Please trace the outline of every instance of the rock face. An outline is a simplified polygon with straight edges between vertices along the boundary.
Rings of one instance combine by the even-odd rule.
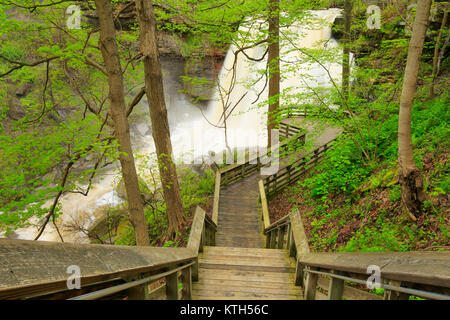
[[[13,85],[9,87],[8,92],[8,105],[9,109],[7,115],[11,119],[15,120],[19,120],[23,118],[26,114],[26,112],[22,104],[20,99],[28,95],[31,91],[33,87],[33,83],[28,82],[19,86],[15,86]]]
[[[194,98],[200,100],[209,100],[213,94],[215,89],[215,79],[217,78],[222,66],[222,63],[224,58],[224,54],[220,52],[215,54],[206,55],[194,54],[186,59],[185,68],[185,73],[186,81],[184,81],[184,92]]]
[[[19,120],[23,118],[26,114],[25,111],[22,106],[21,102],[17,97],[13,96],[8,101],[8,105],[9,109],[7,115],[10,118],[14,120]]]

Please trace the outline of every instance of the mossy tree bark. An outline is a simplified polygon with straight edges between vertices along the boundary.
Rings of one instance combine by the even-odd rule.
[[[416,86],[420,61],[427,29],[431,4],[431,0],[419,0],[417,3],[417,9],[412,34],[409,45],[407,63],[405,71],[402,92],[400,101],[400,105],[398,129],[398,151],[399,173],[399,179],[402,189],[402,201],[412,215],[418,214],[421,210],[422,204],[425,198],[423,190],[423,177],[415,162],[411,136],[411,117],[413,101],[416,91]]]
[[[185,217],[180,192],[175,163],[173,162],[172,147],[166,107],[165,103],[162,72],[157,44],[156,33],[156,21],[153,9],[153,4],[151,0],[136,0],[137,15],[140,28],[140,44],[141,52],[143,56],[142,60],[144,64],[146,93],[149,105],[152,128],[152,132],[155,143],[157,156],[158,156],[159,169],[168,216],[169,227],[168,231],[170,236],[173,236],[176,232],[180,230],[185,221]]]
[[[115,134],[119,143],[119,159],[121,164],[123,177],[128,200],[128,207],[130,219],[135,231],[135,238],[137,246],[144,246],[149,245],[149,239],[142,199],[140,193],[134,158],[132,151],[128,120],[127,122],[122,70],[119,56],[112,10],[109,0],[95,0],[98,15],[100,24],[100,38],[99,43],[108,76],[110,107],[110,111],[114,124]]]

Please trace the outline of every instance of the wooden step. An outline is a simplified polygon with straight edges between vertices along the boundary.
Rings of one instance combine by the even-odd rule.
[[[232,247],[251,248],[259,248],[262,246],[261,241],[255,240],[242,241],[224,240],[218,240],[216,244],[220,247]]]
[[[293,268],[295,267],[294,263],[290,261],[286,258],[281,258],[277,257],[273,258],[265,257],[260,257],[230,256],[226,256],[224,257],[207,255],[205,256],[203,255],[199,257],[199,263],[208,264],[236,265],[244,266],[250,266],[255,265],[259,266],[276,267],[284,267],[289,266]]]
[[[224,241],[218,241],[216,244],[221,247],[233,247],[252,248],[258,248],[262,247],[261,242],[255,240],[253,241],[242,242]]]
[[[255,248],[249,249],[245,248],[241,248],[231,247],[228,248],[212,246],[205,246],[204,249],[203,254],[222,255],[230,256],[235,255],[240,256],[244,255],[249,256],[267,256],[272,257],[276,256],[281,257],[287,257],[287,251],[282,249],[277,249]]]
[[[213,272],[209,269],[203,269],[199,268],[199,279],[225,280],[248,281],[252,282],[255,281],[263,281],[269,283],[293,283],[294,279],[294,272],[283,273],[279,273],[259,271],[249,270],[251,271],[227,270],[222,270],[218,269]]]
[[[258,299],[267,300],[273,299],[274,300],[299,300],[304,298],[302,294],[293,295],[295,294],[281,294],[265,293],[243,292],[228,291],[216,290],[197,290],[193,288],[192,294],[194,299],[207,300],[229,300],[233,299],[246,300]]]
[[[286,281],[270,282],[265,279],[260,279],[257,281],[250,281],[244,278],[246,287],[249,291],[251,287],[257,290],[263,289],[266,290],[283,290],[287,291],[291,290],[296,293],[300,288],[294,286],[294,282],[291,283],[291,287],[285,287]],[[240,280],[216,279],[202,278],[200,282],[194,284],[198,286],[198,288],[205,287],[210,287],[210,286],[218,288],[221,287],[237,287],[241,286],[243,282],[242,279]]]
[[[210,291],[220,292],[225,293],[233,293],[238,296],[245,294],[254,294],[270,296],[282,295],[291,296],[301,295],[301,289],[299,288],[296,289],[293,285],[291,286],[285,286],[280,284],[278,288],[272,288],[255,286],[251,286],[246,281],[245,283],[241,282],[235,285],[229,285],[217,283],[207,284],[200,282],[198,283],[194,283],[192,288],[194,292],[196,291],[204,294]]]
[[[223,232],[219,231],[217,233],[217,238],[224,239],[231,239],[235,241],[257,240],[261,241],[263,238],[256,232],[252,234],[242,235],[244,236],[230,234],[230,233],[222,231]]]

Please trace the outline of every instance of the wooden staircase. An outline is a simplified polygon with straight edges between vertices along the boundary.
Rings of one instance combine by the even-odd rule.
[[[260,223],[260,216],[258,213],[258,175],[255,174],[225,187],[221,190],[219,210],[219,221],[217,231],[216,246],[227,247],[259,248],[263,247],[264,239],[262,233],[262,226]]]
[[[295,268],[295,259],[289,257],[287,250],[277,249],[265,249],[262,230],[261,215],[259,211],[258,200],[259,191],[258,186],[259,174],[253,174],[223,188],[220,193],[219,217],[216,238],[216,246],[204,246],[203,251],[199,255],[199,281],[192,284],[192,298],[202,300],[256,300],[260,299],[286,300],[303,299],[302,288],[294,286]]]
[[[204,247],[203,252],[199,256],[199,282],[193,283],[192,291],[193,299],[206,300],[256,300],[260,299],[271,300],[288,300],[303,299],[301,288],[294,286],[295,266],[295,260],[289,257],[286,250],[255,248],[221,247],[214,247]]]

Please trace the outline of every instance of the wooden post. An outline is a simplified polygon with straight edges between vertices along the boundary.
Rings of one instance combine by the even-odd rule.
[[[315,300],[316,292],[316,288],[318,279],[318,275],[316,274],[307,272],[307,276],[305,290],[305,300]],[[314,271],[316,269],[314,268],[310,268],[310,270]]]
[[[284,226],[278,229],[278,249],[283,249],[284,244],[285,228]]]
[[[275,230],[273,230],[269,233],[271,233],[271,239],[270,248],[273,249],[276,247],[277,233],[276,235]]]
[[[304,265],[302,264],[297,260],[296,264],[295,281],[295,285],[298,286],[304,287],[303,278],[304,280],[304,270],[303,272]]]
[[[288,249],[289,249],[289,256],[291,257],[295,257],[296,255],[296,247],[294,237],[291,231],[291,238],[290,245]]]
[[[198,281],[199,277],[199,270],[198,257],[195,258],[195,262],[192,266],[192,281]]]
[[[128,300],[149,300],[149,298],[148,283],[147,283],[131,288],[126,291],[128,298]],[[130,281],[138,280],[145,277],[146,276],[142,275],[141,276],[133,278],[126,279],[127,282]]]
[[[266,248],[269,249],[270,249],[271,239],[271,232],[270,232],[266,234]]]
[[[201,236],[200,243],[199,252],[203,252],[203,247],[205,246],[206,230],[206,222],[204,222],[203,225]]]
[[[187,267],[181,271],[182,283],[183,286],[182,297],[183,300],[192,300],[192,280],[191,267]]]
[[[291,232],[291,226],[290,222],[287,226],[287,232],[286,247],[289,251],[290,250],[290,246],[292,237]]]
[[[339,279],[335,278],[332,277],[329,283],[328,298],[328,300],[342,300],[344,285],[344,280]],[[341,273],[336,271],[332,271],[333,274],[343,274]]]
[[[409,300],[409,295],[405,293],[399,292],[394,291],[385,289],[384,297],[384,300]],[[399,287],[401,286],[401,282],[399,281],[390,280],[388,283],[389,285]]]
[[[167,276],[166,277],[166,292],[167,300],[178,300],[178,273],[176,272],[172,274]]]

